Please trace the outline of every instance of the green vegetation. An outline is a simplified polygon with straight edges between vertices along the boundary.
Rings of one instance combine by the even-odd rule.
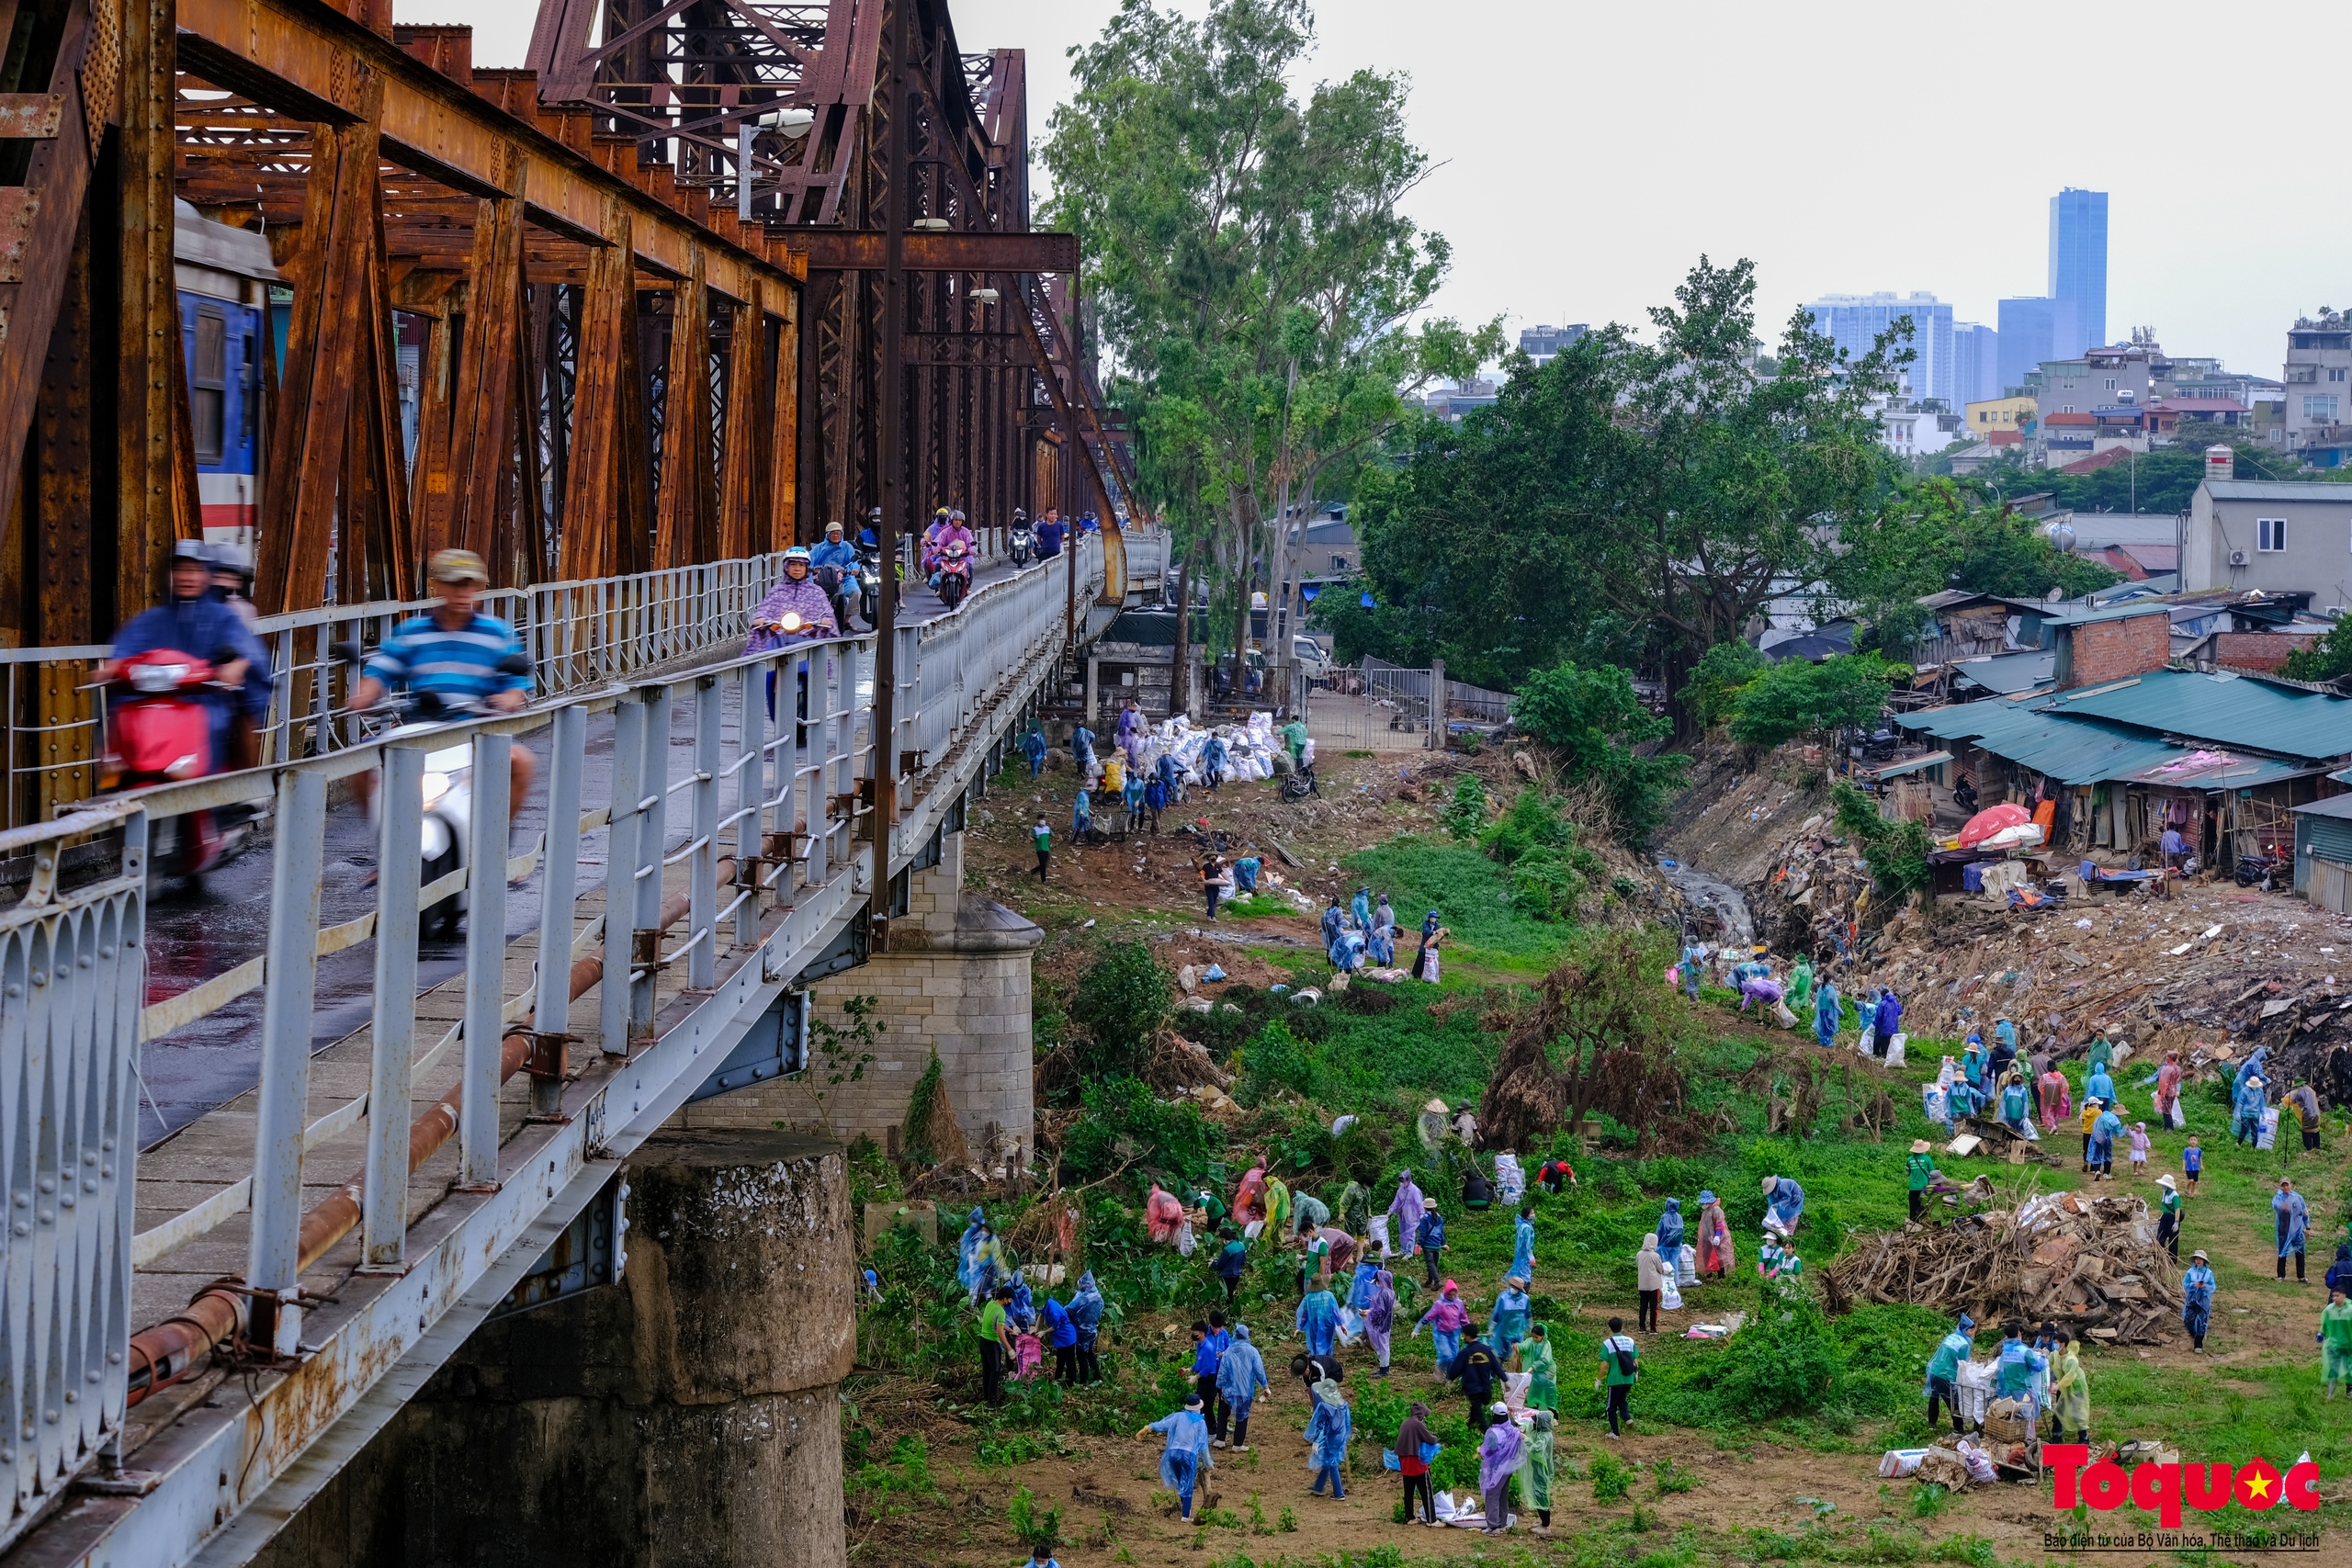
[[[1458,778],[1442,818],[1449,834],[1456,840],[1475,839],[1484,829],[1488,801],[1483,784],[1477,774],[1465,773]]]
[[[1710,730],[1730,719],[1738,694],[1770,666],[1762,654],[1742,638],[1713,644],[1694,665],[1689,681],[1678,694],[1701,731]]]
[[[2339,618],[2331,629],[2310,647],[2291,652],[2280,672],[2290,679],[2324,682],[2352,672],[2352,615]]]
[[[1173,987],[1143,942],[1112,943],[1088,969],[1070,1001],[1069,1017],[1086,1035],[1078,1054],[1078,1068],[1088,1079],[1136,1072],[1151,1051],[1154,1033],[1167,1022],[1173,1002]]]
[[[1915,821],[1890,821],[1881,815],[1878,802],[1841,779],[1832,786],[1834,820],[1838,829],[1857,842],[1872,871],[1879,892],[1890,896],[1903,896],[1929,886],[1931,879],[1928,857],[1933,847],[1924,825]]]
[[[1870,726],[1877,720],[1894,684],[1910,680],[1909,666],[1886,662],[1872,652],[1827,658],[1816,663],[1798,659],[1786,660],[1758,673],[1731,696],[1729,732],[1732,739],[1747,745],[1772,747],[1799,737],[1824,734],[1849,726]]]
[[[1521,907],[1513,897],[1509,874],[1478,849],[1408,835],[1345,858],[1341,864],[1353,879],[1387,890],[1403,929],[1400,957],[1416,939],[1421,911],[1435,909],[1451,933],[1447,953],[1465,963],[1541,960],[1558,951],[1564,938],[1560,930],[1548,919]]]
[[[1668,798],[1686,783],[1690,764],[1687,755],[1670,752],[1645,753],[1639,749],[1666,738],[1672,727],[1642,705],[1626,670],[1611,664],[1588,668],[1565,660],[1557,666],[1531,674],[1510,709],[1515,722],[1558,754],[1567,784],[1595,784],[1609,800],[1612,820],[1606,825],[1621,841],[1637,845],[1646,840],[1663,819]]]
[[[1546,921],[1572,920],[1593,881],[1605,874],[1605,864],[1596,853],[1577,843],[1577,827],[1564,818],[1557,803],[1532,786],[1521,790],[1510,808],[1480,836],[1481,847],[1509,870],[1513,906]]]
[[[1822,579],[1834,599],[1869,624],[1871,643],[1900,658],[1925,628],[1929,614],[1917,599],[1951,588],[2039,600],[2053,589],[2069,598],[2120,581],[2118,572],[2052,547],[2039,525],[2002,505],[1985,505],[1983,487],[1942,478],[1890,491],[1871,511],[1847,521],[1840,533],[1841,547],[1823,567]]]

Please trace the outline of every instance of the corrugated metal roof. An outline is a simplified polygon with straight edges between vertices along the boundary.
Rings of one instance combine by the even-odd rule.
[[[1952,753],[1948,750],[1939,750],[1917,757],[1888,764],[1876,770],[1876,776],[1881,782],[1953,761]]]
[[[2047,650],[2024,652],[1953,664],[1953,672],[1962,681],[2002,695],[2011,695],[2048,684],[2054,677],[2055,653]]]
[[[2168,607],[2163,604],[2134,604],[2093,610],[2072,610],[2052,615],[2043,622],[2045,628],[2123,619],[2143,615],[2165,613]]]
[[[2352,755],[2352,700],[2220,671],[2158,671],[2109,688],[2061,694],[2052,699],[2054,708],[2169,734],[2318,761]]]
[[[2352,484],[2312,481],[2271,481],[2233,479],[2203,481],[2210,498],[2229,501],[2298,501],[2352,502]]]
[[[2335,818],[2352,818],[2352,793],[2290,808],[2294,813]]]

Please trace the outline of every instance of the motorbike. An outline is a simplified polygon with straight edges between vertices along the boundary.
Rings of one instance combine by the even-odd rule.
[[[1309,762],[1301,765],[1292,773],[1283,778],[1280,786],[1280,798],[1290,801],[1301,800],[1311,795],[1319,795],[1314,764]]]
[[[971,588],[972,562],[967,547],[960,540],[949,545],[940,561],[936,593],[950,613],[957,609]]]
[[[2280,878],[2291,874],[2291,855],[2280,853],[2279,846],[2273,844],[2265,847],[2261,852],[2240,854],[2234,871],[2234,880],[2239,886],[2251,888],[2258,885],[2265,890],[2270,890]]]
[[[870,627],[878,628],[882,585],[884,581],[884,569],[878,547],[861,545],[858,549],[859,564],[854,572],[857,583],[860,615]]]
[[[462,739],[457,744],[427,752],[422,782],[420,884],[425,886],[464,866],[471,817],[471,741]],[[448,724],[492,716],[497,712],[483,700],[426,691],[401,695],[382,705],[396,722],[379,734],[384,739],[424,733]],[[454,938],[466,906],[466,895],[459,891],[419,909],[419,939]],[[529,675],[533,670],[527,655],[511,652],[494,666],[501,674]],[[356,645],[339,644],[334,652],[345,662],[357,664],[360,656]]]
[[[99,767],[102,792],[126,791],[202,777],[213,772],[210,706],[198,694],[216,681],[216,665],[236,657],[225,649],[209,661],[173,649],[157,649],[121,660],[106,684],[114,695],[107,708],[107,748]],[[241,813],[206,808],[153,821],[149,846],[150,874],[197,878],[243,849],[251,828]]]
[[[1024,520],[1016,524],[1010,534],[1008,547],[1011,560],[1015,569],[1025,567],[1034,557],[1035,546],[1035,535]]]

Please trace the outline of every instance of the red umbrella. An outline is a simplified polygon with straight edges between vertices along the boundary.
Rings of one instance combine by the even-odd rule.
[[[1958,837],[1961,847],[1973,847],[2007,829],[2028,824],[2032,820],[2031,814],[2022,807],[2012,804],[2003,804],[1980,811],[1968,821]]]

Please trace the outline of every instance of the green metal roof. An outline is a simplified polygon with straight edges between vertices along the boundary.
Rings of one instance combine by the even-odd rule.
[[[2165,670],[2150,672],[2131,682],[2077,693],[2063,693],[2047,699],[2052,711],[2102,718],[2152,731],[2321,761],[2352,755],[2352,700],[2230,673]]]
[[[2046,628],[2122,619],[2152,614],[2167,614],[2171,606],[2161,603],[2136,603],[2111,606],[2094,610],[2070,611],[2048,615],[2041,624]]]

